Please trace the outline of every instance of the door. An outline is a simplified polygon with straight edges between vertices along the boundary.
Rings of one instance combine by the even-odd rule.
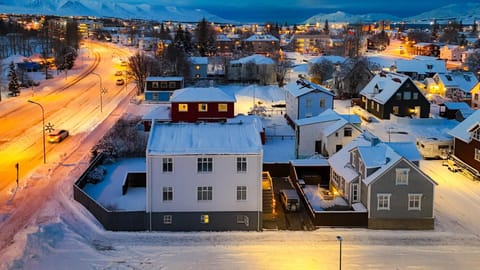
[[[319,153],[320,155],[322,148],[322,142],[321,140],[317,140],[316,142],[315,140],[315,153]]]

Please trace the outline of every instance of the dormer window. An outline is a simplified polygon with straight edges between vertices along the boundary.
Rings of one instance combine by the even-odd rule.
[[[475,140],[480,141],[480,128],[475,129],[472,133],[472,138],[477,139]]]

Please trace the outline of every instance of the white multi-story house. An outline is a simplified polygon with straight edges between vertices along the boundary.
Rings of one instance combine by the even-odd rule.
[[[149,218],[149,225],[151,230],[189,231],[194,230],[262,230],[262,166],[263,152],[259,132],[253,124],[240,123],[153,123],[146,152],[147,164],[147,182],[146,211]]]

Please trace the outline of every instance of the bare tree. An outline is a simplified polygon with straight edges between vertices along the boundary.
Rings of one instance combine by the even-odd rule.
[[[286,76],[289,70],[292,68],[293,64],[291,61],[287,60],[279,60],[277,67],[276,73],[278,85],[279,87],[283,87],[285,84]]]
[[[311,65],[309,69],[309,73],[311,77],[311,80],[313,83],[322,84],[322,82],[332,78],[333,73],[335,69],[334,65],[331,61],[324,59],[318,63],[315,63]]]
[[[154,58],[146,55],[142,52],[138,52],[129,58],[129,66],[133,74],[133,76],[137,83],[137,95],[141,95],[144,91],[143,86],[147,77],[151,75],[152,66],[157,64]]]

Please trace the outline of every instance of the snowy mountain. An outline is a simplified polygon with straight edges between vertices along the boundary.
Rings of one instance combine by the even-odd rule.
[[[434,19],[440,22],[441,21],[456,20],[459,22],[461,21],[465,24],[471,24],[475,20],[480,18],[480,3],[469,3],[453,4],[445,6],[407,18],[403,19],[406,21],[413,22],[422,22],[429,23]]]
[[[9,2],[0,0],[0,10],[5,13],[26,14],[40,14],[64,16],[87,16],[108,17],[146,19],[151,19],[159,21],[172,21],[197,22],[204,18],[209,21],[225,23],[238,23],[219,17],[201,9],[192,9],[180,8],[169,6],[162,6],[147,4],[131,4],[114,1],[72,0],[20,0]]]
[[[318,22],[323,24],[327,19],[329,23],[334,22],[347,22],[351,23],[362,22],[362,23],[369,22],[376,22],[381,20],[400,21],[400,18],[389,14],[380,13],[376,13],[357,15],[347,13],[340,11],[336,11],[338,12],[327,14],[317,14],[307,19],[304,23],[314,24]]]

